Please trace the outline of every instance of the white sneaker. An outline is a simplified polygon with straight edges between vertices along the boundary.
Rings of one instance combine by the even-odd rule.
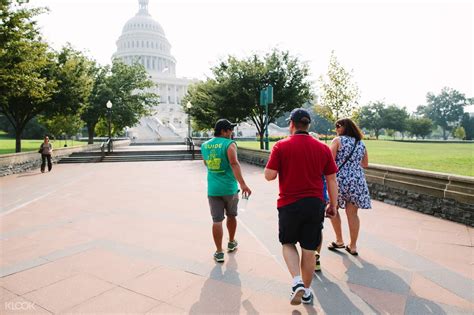
[[[313,299],[314,295],[312,289],[310,289],[306,291],[301,300],[303,304],[311,304],[313,303]],[[308,292],[309,290],[309,294]]]
[[[291,305],[297,305],[301,304],[303,295],[305,294],[305,288],[303,283],[301,282],[298,283],[292,287],[292,293],[291,291],[290,301]]]

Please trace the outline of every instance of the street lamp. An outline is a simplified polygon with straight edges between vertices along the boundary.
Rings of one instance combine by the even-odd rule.
[[[110,153],[111,149],[111,141],[112,143],[111,134],[111,123],[112,107],[112,103],[109,99],[106,104],[106,105],[108,112],[108,139],[109,137],[108,146],[108,153]]]
[[[186,106],[188,113],[188,135],[189,141],[191,138],[191,116],[190,111],[193,105],[192,104],[189,100],[186,105]]]

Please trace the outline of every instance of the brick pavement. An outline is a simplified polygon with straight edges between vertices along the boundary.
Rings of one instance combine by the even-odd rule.
[[[0,220],[0,314],[47,313],[186,313],[201,314],[234,313],[269,314],[369,314],[373,313],[408,314],[470,314],[474,311],[473,251],[474,229],[465,226],[374,201],[374,210],[361,212],[361,232],[358,257],[322,250],[323,272],[314,278],[313,285],[317,298],[313,306],[291,306],[288,301],[290,277],[284,266],[277,237],[277,215],[275,207],[278,184],[264,182],[262,169],[243,164],[244,174],[254,193],[245,212],[240,213],[237,236],[240,248],[234,253],[227,255],[225,264],[217,265],[212,259],[213,248],[210,217],[205,194],[205,171],[201,161],[55,165],[52,173],[32,172],[0,178],[1,199]],[[324,229],[325,243],[334,238],[328,221]]]

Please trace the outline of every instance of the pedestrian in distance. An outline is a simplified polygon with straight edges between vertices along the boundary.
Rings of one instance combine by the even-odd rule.
[[[41,155],[42,160],[41,167],[41,172],[44,173],[45,171],[46,162],[47,160],[48,167],[48,171],[49,173],[52,169],[51,154],[52,156],[53,147],[51,143],[49,141],[49,137],[45,135],[44,140],[44,141],[40,146],[38,153],[42,154]]]
[[[337,121],[335,125],[337,136],[333,140],[331,144],[331,151],[339,170],[337,174],[337,180],[339,189],[338,198],[338,208],[345,209],[349,227],[350,237],[350,243],[345,245],[343,239],[340,216],[338,212],[331,220],[336,236],[336,240],[330,243],[328,247],[331,250],[344,249],[352,255],[358,255],[357,243],[360,227],[360,221],[358,215],[358,209],[371,209],[371,201],[368,187],[363,168],[368,168],[368,155],[367,150],[363,141],[363,134],[356,124],[350,119],[345,118]]]
[[[213,222],[212,229],[212,233],[216,249],[213,257],[216,262],[224,262],[224,252],[222,247],[223,231],[222,221],[226,218],[226,226],[228,231],[229,239],[227,246],[227,251],[232,252],[237,249],[238,243],[235,237],[237,222],[236,218],[239,199],[239,194],[238,183],[243,196],[247,198],[251,195],[251,191],[244,180],[237,154],[237,147],[235,142],[232,138],[233,130],[236,125],[225,119],[221,119],[216,122],[214,130],[214,137],[202,144],[201,149],[203,159],[207,169],[208,201]]]
[[[279,178],[279,196],[277,203],[279,226],[279,240],[282,245],[283,256],[289,271],[293,279],[290,298],[290,304],[295,305],[303,303],[308,304],[312,303],[314,294],[311,287],[315,263],[316,250],[321,241],[321,232],[325,215],[332,216],[336,214],[337,192],[337,186],[336,177],[337,167],[328,146],[311,136],[308,132],[311,121],[310,113],[301,107],[291,111],[289,122],[290,136],[278,142],[274,145],[264,172],[266,180],[270,181]],[[326,208],[323,199],[323,176],[326,178],[330,201]],[[295,243],[301,246],[301,261]]]

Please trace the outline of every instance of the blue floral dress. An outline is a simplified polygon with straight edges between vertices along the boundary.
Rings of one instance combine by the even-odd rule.
[[[371,200],[363,168],[360,164],[365,154],[366,149],[363,141],[359,141],[350,159],[337,173],[337,180],[339,188],[338,201],[339,208],[346,209],[346,203],[349,202],[361,209],[371,209]],[[335,160],[339,168],[349,156],[356,142],[354,137],[340,136],[340,146]]]

